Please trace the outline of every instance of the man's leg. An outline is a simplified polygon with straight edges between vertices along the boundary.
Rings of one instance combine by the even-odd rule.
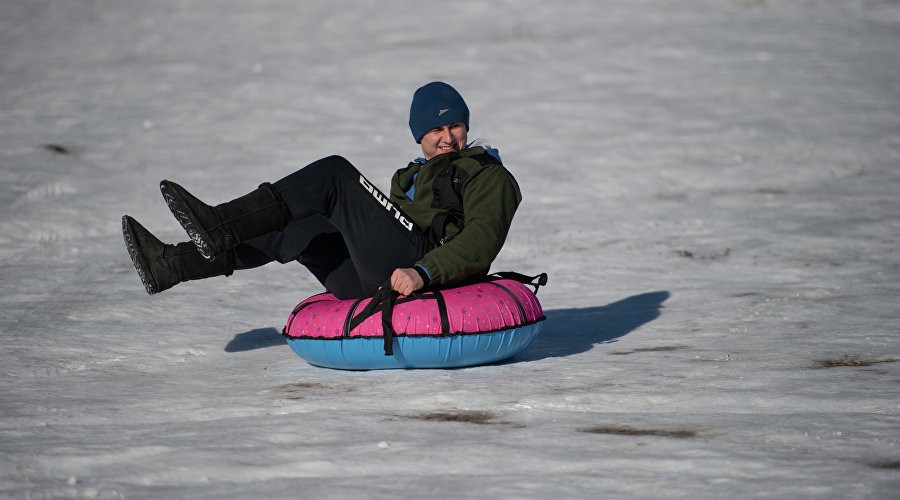
[[[203,258],[192,242],[185,242],[174,245],[163,243],[134,219],[126,215],[122,220],[122,227],[126,248],[137,272],[149,295],[155,294],[168,289],[184,281],[201,279],[220,275],[229,276],[234,270],[234,261],[233,252],[229,252],[212,262]]]
[[[168,181],[161,182],[161,188],[169,206],[207,259],[237,247],[238,268],[250,268],[275,260],[282,262],[298,259],[308,264],[313,273],[327,286],[340,278],[342,294],[354,290],[353,295],[372,295],[397,267],[410,267],[429,249],[427,240],[414,223],[369,182],[344,158],[332,156],[317,161],[272,184],[265,183],[258,189],[238,199],[212,207],[195,198],[181,186]],[[348,284],[353,273],[345,258],[334,263],[335,244],[310,246],[314,237],[335,232],[340,234],[343,244],[339,249],[348,255],[359,284],[358,288]]]
[[[332,156],[313,163],[273,184],[287,205],[293,219],[304,218],[314,215],[321,215],[342,237],[359,279],[363,295],[371,295],[389,278],[394,269],[411,266],[429,250],[427,239],[409,218],[391,203],[388,198],[363,177],[357,169],[344,158]]]
[[[308,269],[327,290],[342,299],[359,298],[369,295],[363,292],[359,278],[341,234],[321,216],[312,216],[291,223],[280,232],[270,234],[250,240],[235,247],[236,269],[247,269],[260,266],[274,261],[285,263],[297,260]]]
[[[219,254],[229,254],[233,247],[242,242],[255,237],[283,229],[291,220],[286,207],[274,187],[269,183],[263,183],[255,190],[243,196],[222,204],[211,206],[198,199],[178,184],[164,179],[160,184],[160,189],[168,206],[204,258],[210,261],[215,260]]]

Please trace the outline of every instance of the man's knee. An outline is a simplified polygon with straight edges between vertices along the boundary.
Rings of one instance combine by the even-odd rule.
[[[332,175],[337,174],[353,174],[358,175],[358,169],[345,158],[338,155],[332,155],[316,161],[306,167],[325,172]]]

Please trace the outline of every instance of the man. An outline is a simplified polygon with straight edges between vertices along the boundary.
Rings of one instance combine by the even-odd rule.
[[[445,82],[432,82],[416,90],[410,109],[409,127],[424,156],[394,173],[389,197],[384,195],[344,158],[333,156],[315,162],[274,183],[264,183],[249,194],[215,207],[205,204],[176,183],[164,180],[159,187],[172,213],[192,240],[174,245],[164,244],[130,216],[123,216],[123,233],[127,250],[148,293],[155,294],[183,281],[223,275],[273,262],[299,261],[332,293],[342,299],[371,296],[390,277],[390,288],[406,296],[426,286],[444,286],[486,273],[502,246],[521,196],[516,180],[503,166],[495,150],[480,139],[468,144],[469,110],[459,93]]]

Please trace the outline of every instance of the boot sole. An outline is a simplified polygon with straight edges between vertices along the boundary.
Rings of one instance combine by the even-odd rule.
[[[129,222],[130,220],[129,216],[123,216],[122,223],[122,228],[125,245],[134,266],[148,294],[153,295],[159,291],[149,271],[149,266],[140,249],[137,245],[136,240]]]
[[[186,232],[191,240],[194,244],[202,257],[208,261],[213,261],[217,256],[214,245],[206,232],[202,228],[202,226],[191,211],[186,209],[187,204],[177,191],[164,181],[160,183],[160,189],[168,207],[176,219]]]

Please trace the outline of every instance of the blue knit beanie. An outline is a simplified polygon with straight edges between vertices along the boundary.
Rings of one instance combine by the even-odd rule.
[[[419,88],[414,94],[410,110],[409,125],[416,142],[419,143],[426,132],[435,128],[456,123],[464,123],[468,131],[469,125],[469,110],[461,95],[451,86],[443,82],[431,82]]]

